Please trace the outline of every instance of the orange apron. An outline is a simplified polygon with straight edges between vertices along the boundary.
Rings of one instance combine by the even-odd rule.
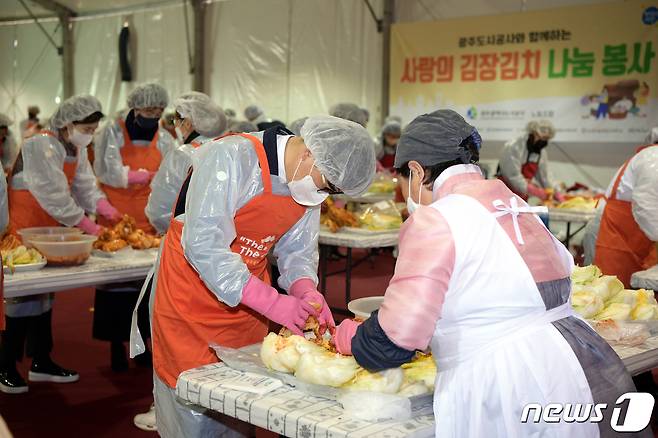
[[[624,284],[626,288],[630,288],[630,278],[633,273],[647,269],[656,264],[658,260],[656,248],[653,242],[645,235],[636,222],[632,213],[632,203],[616,199],[618,187],[625,172],[631,160],[629,159],[619,173],[613,187],[610,198],[606,200],[606,205],[601,220],[600,228],[596,244],[595,263],[605,275],[616,275]],[[652,145],[639,148],[638,152]]]
[[[110,203],[122,213],[134,217],[136,221],[137,227],[149,233],[156,233],[146,217],[145,210],[150,192],[150,183],[145,184],[133,184],[126,188],[113,187],[105,184],[101,185]],[[133,170],[145,169],[152,172],[156,172],[160,165],[162,157],[157,147],[159,132],[158,130],[147,147],[141,147],[133,144],[128,133],[124,120],[118,120],[123,133],[124,143],[120,150],[123,164]],[[100,217],[98,223],[104,226],[113,226],[111,222],[104,218]]]
[[[261,315],[242,305],[230,307],[222,303],[205,285],[195,270],[186,260],[181,245],[182,224],[174,219],[178,212],[174,212],[161,255],[153,315],[153,358],[155,373],[171,388],[175,387],[178,375],[183,371],[219,361],[209,346],[210,341],[228,347],[238,348],[262,341],[268,330],[267,320]],[[267,158],[263,144],[257,138],[247,134],[239,134],[252,141],[259,159],[264,189],[263,193],[254,197],[236,213],[234,220],[237,236],[230,246],[233,252],[239,254],[251,273],[265,282],[269,282],[267,254],[280,238],[304,215],[306,208],[296,203],[291,197],[273,194]]]
[[[8,197],[10,224],[10,232],[14,233],[20,229],[30,227],[53,226],[61,226],[63,225],[50,216],[40,205],[35,197],[27,190],[13,189],[9,183]],[[77,168],[77,157],[75,160],[65,161],[63,167],[63,171],[66,176],[70,190]],[[57,138],[55,134],[49,131],[42,131],[41,134],[51,136]]]

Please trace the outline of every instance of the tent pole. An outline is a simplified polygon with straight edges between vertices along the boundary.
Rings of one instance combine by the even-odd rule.
[[[59,18],[62,31],[62,69],[63,91],[63,99],[66,99],[74,95],[74,45],[73,27],[74,25],[71,14],[64,12],[59,14]]]
[[[206,22],[205,18],[206,0],[192,0],[192,5],[194,13],[194,44],[193,89],[202,92],[207,92],[207,88],[205,78],[205,65],[206,43]]]
[[[381,117],[382,123],[389,114],[390,84],[390,61],[391,39],[391,25],[393,22],[394,14],[395,0],[384,0],[384,5],[383,16],[381,21],[382,25],[382,34],[383,38],[382,51],[382,73],[381,106]]]

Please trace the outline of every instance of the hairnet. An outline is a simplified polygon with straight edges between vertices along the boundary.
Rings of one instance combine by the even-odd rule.
[[[292,122],[289,127],[289,130],[293,132],[294,134],[298,136],[301,134],[301,130],[308,117],[303,117],[298,119],[297,119]]]
[[[13,120],[6,115],[1,113],[0,114],[0,126],[7,126],[7,127],[13,124]]]
[[[369,121],[370,117],[370,113],[368,109],[364,107],[361,107],[361,109],[364,114],[366,122]]]
[[[211,101],[205,94],[206,100],[197,95],[191,99],[177,99],[175,102],[175,110],[184,118],[190,119],[195,130],[200,134],[206,137],[216,137],[226,130],[227,120],[222,109]]]
[[[647,136],[645,140],[646,145],[647,144],[654,144],[658,143],[658,127],[654,127]]]
[[[76,95],[62,102],[50,120],[51,126],[58,129],[62,128],[71,123],[81,121],[93,114],[97,112],[102,112],[101,103],[94,96],[88,95]]]
[[[39,107],[35,105],[30,105],[32,106],[28,106],[28,113],[40,113],[40,109]]]
[[[263,109],[255,105],[251,105],[247,107],[246,107],[244,111],[244,115],[248,121],[250,121],[254,120],[263,114]]]
[[[412,160],[419,162],[423,167],[458,160],[465,164],[470,162],[472,157],[470,152],[459,145],[466,139],[471,137],[479,150],[481,142],[479,134],[475,128],[469,124],[457,113],[451,110],[436,110],[438,111],[416,117],[404,130],[397,146],[394,166],[398,168]]]
[[[351,121],[357,123],[362,126],[365,126],[367,122],[366,114],[364,113],[362,109],[355,104],[351,103],[339,103],[331,107],[329,112],[332,116]]]
[[[246,121],[235,121],[229,125],[228,131],[235,133],[242,133],[257,132],[258,130],[257,126],[250,122]]]
[[[132,109],[137,109],[153,107],[158,108],[165,108],[168,104],[169,100],[167,91],[160,85],[152,83],[144,84],[137,87],[128,95],[127,102],[128,107]]]
[[[387,121],[382,128],[382,134],[401,135],[401,124],[396,121]]]
[[[228,108],[224,109],[224,111],[227,118],[231,119],[235,118],[237,114],[236,114],[235,110]]]
[[[211,101],[210,97],[206,94],[199,92],[195,91],[191,91],[178,96],[179,97],[175,100],[190,100]]]
[[[394,121],[402,125],[402,118],[399,116],[394,115],[390,115],[385,119],[384,123],[392,122]]]
[[[528,134],[535,133],[540,135],[541,137],[549,139],[553,138],[555,135],[555,129],[553,125],[550,121],[546,120],[540,120],[538,121],[530,121],[527,125],[526,129]]]
[[[353,122],[330,116],[314,116],[307,119],[301,130],[301,136],[315,159],[315,165],[329,181],[349,196],[357,196],[366,191],[373,179],[375,172],[375,154],[372,140],[363,126]]]

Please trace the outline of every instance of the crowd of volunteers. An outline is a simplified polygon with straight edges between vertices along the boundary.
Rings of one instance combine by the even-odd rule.
[[[180,372],[219,361],[208,342],[235,348],[261,342],[273,322],[301,335],[309,316],[315,316],[340,353],[350,355],[367,370],[382,370],[406,363],[419,351],[432,350],[439,369],[434,397],[437,437],[538,436],[549,434],[546,423],[523,424],[518,420],[525,403],[577,402],[614,404],[619,395],[636,389],[633,381],[613,349],[571,310],[570,299],[573,256],[543,224],[529,198],[564,200],[563,190],[550,178],[548,151],[557,130],[545,120],[530,121],[524,134],[504,145],[495,179],[486,179],[478,162],[484,142],[477,130],[454,111],[442,109],[417,116],[405,126],[398,116],[385,119],[375,140],[366,129],[370,114],[354,103],[338,103],[325,115],[311,115],[286,124],[271,118],[257,105],[247,106],[241,118],[200,92],[189,92],[172,100],[159,84],[143,84],[131,91],[121,117],[107,117],[96,97],[80,94],[62,102],[47,123],[39,118],[39,107],[30,107],[17,135],[11,132],[12,120],[0,113],[0,156],[7,179],[0,178],[0,227],[12,234],[25,227],[51,226],[75,227],[96,236],[129,214],[139,229],[163,235],[152,277],[96,287],[92,337],[109,343],[110,365],[116,373],[127,370],[131,327],[150,339],[151,350],[144,346],[134,360],[153,369],[154,407],[134,420],[138,426],[167,437],[250,436],[249,426],[184,403],[174,393]],[[361,196],[379,170],[396,174],[409,216],[401,228],[396,266],[380,309],[363,323],[346,318],[337,326],[324,296],[318,290],[318,239],[320,231],[320,204],[331,195]],[[585,256],[629,287],[630,274],[656,265],[658,228],[658,129],[654,129],[648,140],[616,173],[585,237]],[[25,354],[32,359],[28,381],[77,382],[79,374],[51,360],[53,293],[5,299],[0,344],[0,391],[11,394],[28,391],[28,384],[15,366]],[[549,433],[562,437],[594,437],[613,433],[607,420],[596,423],[563,423]],[[268,254],[275,258],[278,271],[270,271]],[[173,116],[165,123],[165,109],[173,107]]]

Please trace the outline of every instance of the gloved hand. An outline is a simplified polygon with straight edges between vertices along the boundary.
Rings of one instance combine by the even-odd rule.
[[[345,355],[352,355],[351,346],[352,340],[356,333],[357,329],[361,323],[350,319],[345,319],[337,326],[333,338],[334,344],[338,353]]]
[[[376,160],[376,172],[382,172],[386,170],[379,160]]]
[[[136,170],[138,171],[128,170],[128,184],[146,184],[150,181],[151,177],[151,172],[143,170]]]
[[[556,201],[560,203],[564,202],[566,201],[566,197],[563,193],[557,192],[555,192],[553,196]]]
[[[548,199],[548,195],[545,189],[539,187],[531,183],[528,183],[527,189],[527,193],[529,196],[533,196],[538,198],[543,201],[547,200]]]
[[[75,226],[82,230],[87,234],[96,236],[100,234],[102,227],[98,225],[86,216],[83,216],[82,220]]]
[[[241,303],[247,306],[271,320],[282,325],[291,330],[294,334],[303,335],[303,330],[309,315],[317,313],[312,305],[296,297],[287,295],[280,294],[272,287],[256,277],[252,275],[242,291],[242,299]]]
[[[324,334],[328,328],[331,334],[335,329],[335,322],[324,296],[319,292],[318,292],[315,284],[311,279],[303,278],[294,282],[290,287],[289,294],[311,304],[315,305],[318,321],[320,325],[320,334]]]
[[[121,220],[122,216],[121,213],[104,198],[102,198],[97,201],[96,208],[97,213],[109,220],[115,222]]]

